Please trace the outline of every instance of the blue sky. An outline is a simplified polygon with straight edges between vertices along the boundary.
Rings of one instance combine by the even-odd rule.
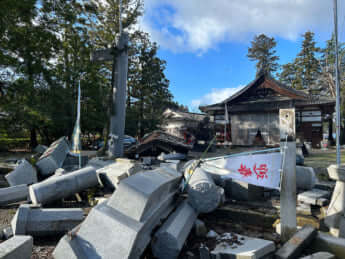
[[[145,13],[140,22],[141,29],[150,33],[151,39],[160,45],[159,57],[167,61],[166,75],[170,82],[170,89],[177,102],[189,106],[191,111],[198,111],[197,107],[201,104],[209,104],[223,100],[255,78],[255,63],[248,60],[246,56],[250,42],[255,34],[263,33],[277,40],[277,53],[280,57],[279,63],[283,64],[293,60],[298,52],[302,41],[301,34],[308,30],[315,32],[315,38],[319,46],[323,48],[325,40],[330,38],[333,28],[333,0],[215,0],[211,1],[199,0],[145,0]],[[339,1],[339,32],[340,40],[344,40],[345,4]]]

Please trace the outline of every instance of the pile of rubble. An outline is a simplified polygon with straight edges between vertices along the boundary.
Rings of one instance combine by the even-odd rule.
[[[333,237],[318,231],[313,227],[308,226],[301,229],[285,244],[279,244],[279,238],[275,241],[228,232],[217,233],[203,222],[208,216],[216,213],[223,204],[230,206],[233,200],[255,200],[268,191],[261,187],[257,187],[227,178],[225,179],[215,172],[211,172],[201,165],[192,170],[193,162],[187,162],[184,166],[179,163],[185,156],[180,153],[163,154],[159,157],[162,161],[159,165],[151,166],[151,159],[144,159],[141,163],[128,159],[106,160],[99,158],[89,159],[72,155],[66,138],[61,138],[47,148],[41,146],[35,150],[42,153],[34,165],[24,159],[5,177],[11,187],[0,189],[0,206],[21,202],[11,222],[11,226],[1,232],[0,239],[7,241],[0,243],[0,258],[30,258],[33,250],[33,240],[49,237],[61,237],[53,252],[54,258],[142,258],[177,258],[183,254],[184,258],[298,258],[309,254],[309,258],[345,258],[345,239]],[[301,191],[298,195],[298,210],[311,215],[318,209],[326,208],[331,194],[331,188],[326,184],[318,183],[313,168],[297,167],[298,180],[297,185]],[[78,208],[57,208],[54,203],[86,191],[96,189],[110,189],[110,195],[98,199],[98,203],[88,211]],[[185,244],[192,235],[198,237],[197,253]],[[165,138],[156,136],[149,139],[168,142]]]

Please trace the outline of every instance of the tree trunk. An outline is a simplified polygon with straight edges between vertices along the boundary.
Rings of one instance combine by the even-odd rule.
[[[37,139],[37,133],[35,128],[31,128],[30,131],[30,147],[31,149],[35,148],[38,144]]]

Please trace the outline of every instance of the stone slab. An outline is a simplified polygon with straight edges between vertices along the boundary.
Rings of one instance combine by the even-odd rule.
[[[248,183],[233,179],[230,184],[231,184],[231,192],[230,199],[232,199],[240,201],[254,201],[263,200],[264,196],[263,195],[264,191],[263,187],[256,186]]]
[[[30,259],[31,257],[33,246],[33,238],[30,236],[17,235],[4,242],[0,244],[0,258],[5,259]]]
[[[87,165],[85,166],[91,166],[95,168],[96,170],[101,168],[104,167],[105,167],[115,162],[113,161],[115,160],[108,160],[104,158],[100,157],[96,157],[94,158],[93,158],[89,160]]]
[[[158,258],[163,259],[172,259],[177,258],[190,232],[197,217],[197,213],[185,200],[176,210],[176,211],[169,216],[167,220],[159,229],[154,236],[152,243],[151,243],[153,255]]]
[[[298,194],[297,198],[299,202],[306,203],[306,204],[315,205],[322,204],[323,202],[324,201],[319,199],[327,198],[330,196],[330,192],[323,190],[315,189],[311,189],[313,190],[308,191]]]
[[[25,201],[28,199],[29,193],[28,186],[24,185],[19,185],[15,186],[6,188],[0,188],[0,205],[5,205],[21,201]]]
[[[279,259],[291,259],[298,258],[298,257],[305,247],[306,247],[312,242],[315,237],[317,233],[316,229],[308,225],[306,226],[296,232],[275,254],[276,258]]]
[[[274,242],[262,239],[254,238],[249,237],[236,234],[228,235],[231,233],[226,233],[231,241],[234,235],[236,236],[240,243],[234,243],[233,245],[229,245],[224,239],[227,238],[224,234],[218,238],[217,243],[215,249],[211,251],[211,259],[225,258],[246,259],[252,259],[263,258],[269,255],[275,251],[275,246]]]
[[[37,181],[37,173],[36,169],[26,160],[24,159],[19,162],[19,163],[14,170],[5,176],[6,179],[10,186],[14,186],[23,184],[27,184],[27,185],[38,182]]]
[[[318,252],[316,253],[315,253],[311,255],[300,258],[301,259],[336,259],[336,257],[332,254],[328,252]]]
[[[60,199],[65,198],[91,187],[97,186],[99,183],[95,168],[89,166],[78,170],[58,177],[51,177],[41,182],[34,184],[29,187],[29,192],[31,200],[33,204],[44,204]]]
[[[66,209],[62,208],[56,209],[43,209],[37,206],[33,206],[25,204],[19,207],[16,213],[11,222],[12,228],[15,235],[19,235],[46,236],[54,236],[64,234],[71,230],[76,226],[81,223],[84,218],[82,209],[76,208]]]
[[[345,182],[340,181],[336,181],[336,184],[333,192],[331,201],[326,213],[325,222],[326,225],[331,228],[339,228],[339,222],[340,218],[344,216],[345,208]]]
[[[40,154],[43,154],[48,148],[47,146],[39,144],[39,145],[36,146],[33,151]]]

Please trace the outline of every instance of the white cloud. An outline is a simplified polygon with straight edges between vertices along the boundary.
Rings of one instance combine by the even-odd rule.
[[[213,88],[210,92],[199,98],[191,101],[190,107],[192,110],[196,110],[201,105],[205,105],[214,104],[222,101],[231,96],[240,90],[245,86],[241,85],[234,88]]]
[[[215,0],[211,1],[199,0],[145,0],[145,14],[141,21],[141,27],[150,33],[154,41],[156,41],[164,48],[179,52],[184,51],[190,51],[198,53],[202,53],[211,48],[215,48],[218,43],[232,41],[247,41],[252,38],[254,34],[263,33],[273,36],[278,36],[290,40],[294,40],[307,30],[327,32],[331,32],[332,28],[332,1],[320,0]],[[339,6],[339,10],[343,10],[343,6]],[[340,12],[339,17],[343,17]]]

